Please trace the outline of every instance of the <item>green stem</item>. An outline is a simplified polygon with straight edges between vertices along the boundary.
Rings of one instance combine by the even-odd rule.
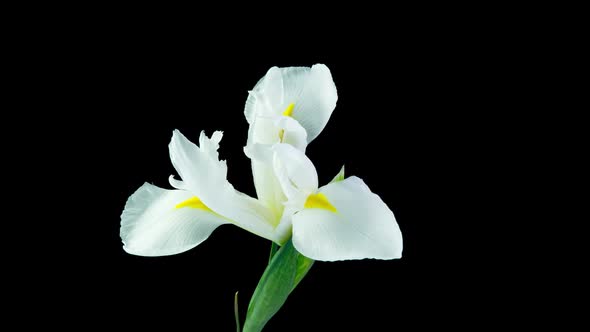
[[[271,248],[269,262],[253,294],[249,304],[245,321],[243,332],[260,332],[271,318],[278,312],[285,302],[290,294],[307,274],[315,261],[304,256],[297,251],[290,238],[281,248],[273,242]],[[344,165],[331,182],[332,183],[344,180]]]
[[[241,332],[240,322],[239,318],[238,303],[238,295],[239,291],[238,290],[235,294],[234,299],[234,308],[235,320],[236,324],[237,332]]]
[[[290,239],[286,244],[281,247],[273,256],[258,284],[250,301],[243,329],[243,332],[260,332],[269,320],[276,314],[286,301],[289,295],[303,278],[312,266],[313,261],[297,252]]]
[[[269,259],[269,263],[267,264],[270,264],[273,258],[277,251],[278,251],[279,247],[275,242],[271,242],[271,249]]]

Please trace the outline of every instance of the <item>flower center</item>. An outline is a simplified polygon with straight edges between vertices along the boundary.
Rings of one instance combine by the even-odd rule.
[[[338,212],[336,208],[331,204],[326,196],[322,193],[318,193],[316,194],[312,194],[308,196],[306,201],[304,205],[304,208],[315,208],[324,209],[335,213]]]

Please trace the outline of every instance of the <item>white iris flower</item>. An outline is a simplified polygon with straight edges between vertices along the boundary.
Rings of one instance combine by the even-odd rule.
[[[234,189],[227,179],[227,167],[225,161],[220,161],[217,153],[223,133],[217,131],[209,138],[202,131],[198,146],[192,143],[178,131],[174,131],[169,147],[171,160],[181,180],[170,177],[170,183],[177,190],[167,190],[145,183],[129,198],[121,217],[121,236],[126,252],[143,256],[163,256],[184,252],[206,240],[217,227],[224,224],[233,224],[282,246],[291,238],[298,252],[315,260],[329,261],[366,258],[391,259],[402,257],[402,236],[393,214],[386,204],[357,177],[351,177],[319,187],[315,167],[305,155],[305,147],[322,131],[335,107],[337,99],[336,89],[329,69],[322,64],[310,67],[271,68],[250,93],[246,103],[245,114],[250,126],[245,152],[252,159],[252,168],[258,199],[250,197]]]

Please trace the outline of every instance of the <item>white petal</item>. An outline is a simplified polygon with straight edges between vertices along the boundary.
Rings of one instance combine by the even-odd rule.
[[[280,241],[283,243],[287,242],[292,236],[292,215],[299,210],[291,206],[286,206],[283,213],[279,224],[276,230],[278,235],[280,233]]]
[[[277,115],[277,110],[283,103],[284,98],[283,91],[283,85],[281,69],[277,67],[272,67],[257,83],[253,89],[249,93],[246,103],[244,112],[247,120],[250,124],[254,121],[255,117],[263,115],[266,116]]]
[[[248,134],[248,140],[247,144],[244,148],[244,152],[252,161],[251,165],[254,182],[258,199],[272,212],[275,220],[280,220],[282,214],[283,208],[282,202],[286,200],[279,183],[276,177],[272,166],[273,152],[271,148],[273,144],[279,142],[279,136],[263,137],[271,131],[265,130],[255,130],[256,128],[263,129],[258,125],[268,126],[275,128],[274,122],[270,119],[258,116],[250,126]]]
[[[161,256],[177,254],[193,248],[206,240],[217,227],[229,221],[211,212],[202,209],[186,208],[176,208],[176,205],[194,196],[190,192],[179,190],[165,190],[146,183],[137,190],[128,200],[121,217],[121,224],[120,235],[124,245],[124,250],[131,254],[143,256]]]
[[[286,201],[286,197],[275,174],[271,163],[262,162],[252,159],[252,172],[255,186],[258,198],[268,209],[272,211],[275,220],[280,220],[284,207],[282,203]]]
[[[337,92],[329,68],[322,64],[317,64],[312,67],[299,97],[295,103],[295,107],[292,116],[306,129],[308,138],[309,143],[319,135],[326,125],[336,105],[337,99]],[[282,79],[287,82],[290,78],[284,74]]]
[[[269,209],[273,211],[275,218],[280,219],[282,212],[285,196],[277,178],[274,173],[272,162],[273,155],[272,146],[282,140],[285,144],[289,144],[304,152],[307,144],[307,134],[305,130],[297,121],[290,117],[284,116],[278,116],[273,119],[261,116],[255,118],[249,128],[247,145],[244,149],[245,154],[252,160],[252,171],[258,199],[264,203]]]
[[[276,117],[257,116],[250,125],[248,135],[248,140],[247,145],[258,144],[274,144],[280,142],[280,129],[277,125]]]
[[[262,141],[254,137],[253,129],[261,120],[266,121],[259,116],[250,128],[248,143],[244,149],[245,154],[252,160],[252,170],[258,198],[266,204],[272,210],[277,213],[279,217],[282,212],[282,204],[285,200],[285,196],[282,191],[280,184],[274,173],[272,165],[273,157],[273,152],[272,147],[280,140],[267,140],[266,143],[259,143]],[[307,144],[305,129],[299,125],[297,121],[290,117],[282,116],[275,118],[274,125],[282,130],[282,141],[304,152]]]
[[[281,143],[288,144],[303,152],[305,152],[307,144],[307,131],[303,128],[299,122],[291,117],[283,116],[279,116],[275,121],[275,126],[282,130],[282,134]]]
[[[401,232],[392,212],[379,196],[372,193],[362,180],[356,177],[350,177],[345,180],[329,184],[321,188],[320,192],[325,195],[330,203],[336,208],[336,212],[318,208],[306,208],[293,215],[293,242],[296,249],[304,255],[315,260],[331,261],[370,258],[381,259],[393,259],[401,257],[403,245]]]
[[[249,127],[247,146],[251,146],[257,144],[272,145],[278,143],[283,143],[290,144],[303,151],[305,151],[307,144],[307,132],[298,121],[291,117],[281,115],[272,117],[262,116],[255,117]]]
[[[272,67],[265,76],[263,89],[268,102],[269,106],[281,105],[284,100],[284,96],[283,81],[281,71],[278,67]]]
[[[226,218],[233,220],[235,224],[255,234],[274,241],[276,237],[274,233],[274,226],[280,221],[275,219],[271,211],[257,200],[235,190],[231,184],[226,180],[227,169],[225,161],[219,161],[217,150],[221,134],[214,134],[212,141],[202,134],[200,140],[201,148],[192,143],[178,131],[175,130],[169,147],[171,160],[175,168],[183,180],[182,186],[199,198],[207,207]]]
[[[308,84],[309,74],[312,68],[308,67],[287,67],[285,68],[281,68],[283,78],[284,96],[284,106],[287,107],[291,103],[295,103],[295,106],[301,102],[301,98],[302,94]]]
[[[318,179],[316,170],[313,164],[305,154],[291,145],[285,144],[277,144],[273,146],[274,156],[273,164],[276,175],[287,197],[291,200],[297,192],[301,192],[306,195],[317,190],[318,186]]]
[[[325,65],[317,64],[311,68],[303,67],[271,68],[267,73],[256,85],[247,98],[245,109],[245,113],[247,120],[251,125],[257,116],[280,116],[290,104],[294,104],[292,117],[300,123],[307,132],[307,141],[310,142],[318,136],[328,121],[336,105],[337,99],[337,92],[329,69]]]

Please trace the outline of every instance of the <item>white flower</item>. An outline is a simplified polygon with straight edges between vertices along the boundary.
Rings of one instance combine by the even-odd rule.
[[[216,228],[223,224],[233,224],[282,245],[292,236],[295,248],[304,255],[312,259],[328,261],[369,258],[390,259],[401,257],[402,247],[401,233],[392,212],[379,197],[371,192],[361,179],[352,177],[319,188],[315,167],[304,153],[306,145],[321,132],[335,107],[337,96],[330,72],[325,65],[317,65],[310,68],[272,68],[251,92],[246,104],[246,117],[250,125],[245,153],[252,159],[253,174],[259,199],[255,199],[235,190],[227,180],[227,167],[225,161],[220,161],[217,152],[222,136],[222,132],[215,132],[209,139],[202,131],[198,146],[192,143],[178,131],[174,131],[169,148],[172,162],[182,181],[170,177],[170,184],[178,190],[165,190],[146,183],[129,198],[122,215],[121,236],[126,251],[135,255],[150,256],[171,255],[191,249],[207,239]]]

